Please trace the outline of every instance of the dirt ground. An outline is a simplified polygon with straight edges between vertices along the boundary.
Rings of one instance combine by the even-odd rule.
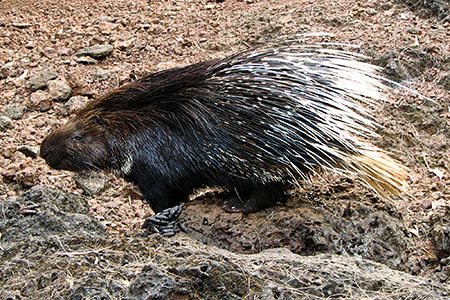
[[[358,45],[356,50],[384,68],[384,75],[425,96],[421,97],[404,89],[394,88],[387,92],[389,101],[380,105],[374,114],[381,125],[380,137],[373,143],[390,152],[409,168],[409,192],[390,203],[381,201],[357,181],[330,174],[294,191],[287,204],[248,216],[223,213],[218,194],[206,194],[189,203],[182,217],[192,236],[204,242],[237,252],[256,253],[266,248],[286,247],[302,255],[326,252],[359,254],[411,273],[435,277],[440,281],[450,280],[450,114],[449,110],[450,70],[450,25],[447,17],[431,13],[425,6],[411,7],[400,1],[298,0],[272,1],[267,0],[183,1],[104,1],[78,0],[8,1],[2,0],[0,7],[0,113],[8,119],[2,119],[0,135],[0,201],[20,195],[33,186],[44,185],[83,194],[83,190],[75,184],[71,173],[52,170],[32,153],[51,129],[65,122],[69,114],[65,101],[36,101],[26,81],[45,67],[50,67],[72,87],[72,94],[93,98],[147,73],[228,55],[260,42],[304,32],[328,32],[334,34],[336,41]],[[105,191],[88,197],[91,213],[104,224],[112,235],[132,236],[139,232],[143,219],[152,212],[133,192],[133,187],[110,175]],[[371,218],[375,213],[392,233],[373,237],[381,240],[396,236],[395,230],[402,231],[405,238],[396,238],[390,247],[398,247],[397,252],[407,251],[401,263],[395,263],[374,252],[364,254],[360,251],[336,246],[332,249],[333,237],[325,234],[327,228],[313,226],[316,222],[334,227],[326,216],[340,216],[349,204],[353,212],[352,220],[343,220],[333,231],[336,235],[348,224]],[[83,47],[107,43],[115,48],[111,54],[93,63],[81,63],[74,54]],[[315,208],[317,215],[311,213],[299,220],[306,206]],[[317,240],[319,228],[326,242]],[[302,244],[296,238],[297,234],[302,237]],[[285,229],[281,235],[276,228]]]

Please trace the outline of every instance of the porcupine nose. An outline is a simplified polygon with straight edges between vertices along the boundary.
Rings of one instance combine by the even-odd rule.
[[[40,153],[39,154],[43,159],[47,160],[48,157],[50,153],[50,147],[49,147],[47,139],[44,139],[44,140],[41,145],[40,149]]]

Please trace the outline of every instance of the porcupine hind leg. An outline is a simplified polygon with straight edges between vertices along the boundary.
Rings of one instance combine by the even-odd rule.
[[[224,209],[229,212],[235,212],[252,213],[272,206],[279,202],[285,202],[288,198],[284,188],[286,188],[285,184],[281,182],[259,183],[254,182],[246,187],[244,186],[234,188],[230,190],[230,198],[225,201],[224,205]]]
[[[146,219],[142,227],[146,230],[147,233],[160,233],[161,235],[169,237],[174,235],[181,230],[186,231],[185,227],[177,221],[182,211],[184,203],[179,203],[188,199],[188,194],[168,187],[158,186],[153,186],[142,189],[142,191],[145,199],[150,205],[156,214]]]

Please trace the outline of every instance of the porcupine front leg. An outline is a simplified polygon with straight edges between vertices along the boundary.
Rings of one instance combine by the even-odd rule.
[[[259,183],[255,182],[246,186],[234,187],[231,191],[230,198],[224,203],[224,209],[229,212],[235,212],[252,213],[272,206],[279,202],[285,202],[288,198],[285,192],[285,184],[281,182]]]

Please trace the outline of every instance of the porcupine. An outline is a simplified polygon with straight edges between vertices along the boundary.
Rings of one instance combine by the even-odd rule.
[[[149,218],[150,224],[158,223],[162,228],[178,216],[181,206],[168,213],[170,208],[184,202],[194,189],[206,186],[217,186],[227,189],[230,195],[224,206],[228,210],[248,213],[258,211],[286,199],[285,189],[288,184],[297,184],[319,168],[336,171],[348,175],[356,175],[383,197],[406,190],[406,169],[382,150],[369,144],[367,140],[375,135],[376,123],[367,108],[383,100],[383,82],[377,74],[377,67],[361,61],[360,55],[325,44],[307,44],[290,41],[283,43],[258,46],[223,59],[215,59],[151,74],[108,93],[80,110],[64,125],[47,136],[41,146],[41,155],[52,168],[75,171],[104,170],[115,173],[136,184],[157,215],[164,212],[164,218]]]

